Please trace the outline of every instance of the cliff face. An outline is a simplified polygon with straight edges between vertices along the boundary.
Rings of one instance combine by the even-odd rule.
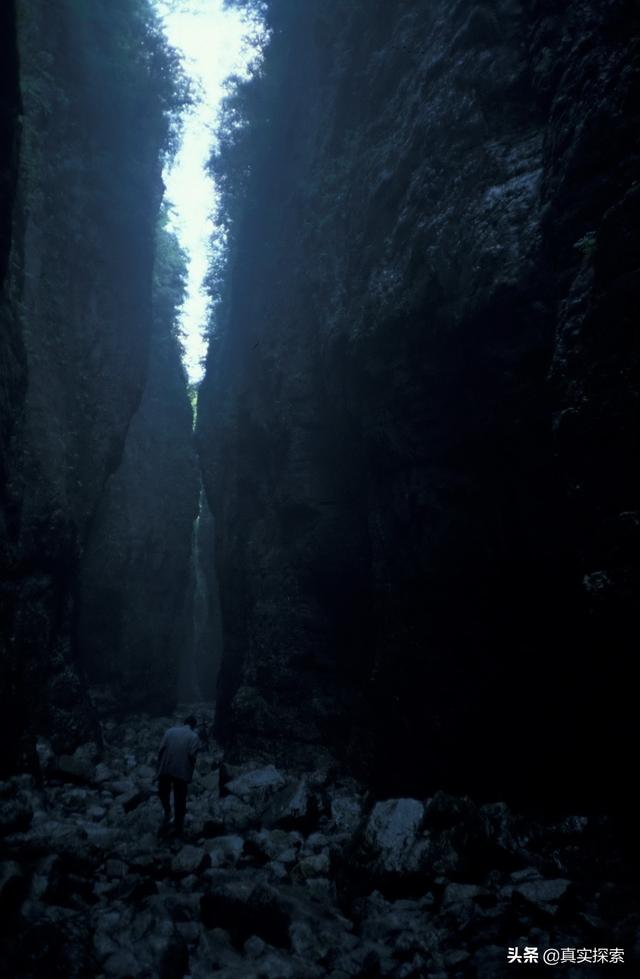
[[[2,634],[6,644],[0,712],[8,732],[3,764],[12,769],[24,763],[23,735],[29,752],[34,730],[49,733],[60,750],[96,733],[92,713],[83,689],[81,664],[72,640],[77,563],[108,477],[120,463],[128,427],[142,397],[148,366],[155,225],[161,194],[160,155],[167,136],[162,87],[154,73],[162,68],[162,53],[145,26],[144,4],[118,0],[104,17],[98,8],[67,2],[53,5],[38,1],[20,6],[17,28],[23,113],[16,201],[13,206],[10,272],[5,285],[5,308],[13,326],[3,358],[3,471]],[[1,35],[11,55],[3,66],[15,64],[15,29]]]
[[[9,487],[9,481],[12,470],[10,459],[13,437],[20,418],[26,376],[23,343],[14,310],[8,300],[5,289],[12,234],[12,222],[18,166],[18,143],[20,99],[17,42],[14,3],[3,4],[0,14],[0,78],[2,94],[0,100],[0,537],[0,572],[8,571],[7,549],[16,530],[16,516],[17,502]],[[10,639],[13,614],[12,581],[7,581],[0,593],[0,683],[3,691],[9,691],[9,704],[15,687],[16,663]],[[7,718],[4,701],[2,706],[2,734],[11,729],[11,717]]]
[[[136,709],[171,710],[175,704],[180,663],[193,644],[190,577],[192,534],[200,485],[192,436],[192,417],[175,329],[175,305],[167,285],[173,271],[162,255],[168,243],[176,247],[172,236],[163,231],[156,265],[152,331],[147,379],[141,403],[129,426],[121,464],[108,480],[90,528],[79,568],[79,595],[76,637],[78,653],[90,680],[101,686],[122,713]]]
[[[444,784],[532,794],[536,777],[552,778],[550,763],[579,778],[606,756],[610,773],[632,713],[625,699],[633,587],[637,579],[637,345],[630,316],[637,302],[638,18],[632,3],[547,2],[355,4],[334,0],[297,9],[281,1],[270,6],[274,30],[248,143],[254,161],[239,215],[224,315],[212,343],[199,408],[199,443],[207,491],[215,515],[225,649],[219,692],[218,732],[233,746],[330,743],[388,789]]]
[[[0,17],[0,28],[2,40],[2,57],[0,69],[0,272],[0,283],[4,280],[11,238],[11,214],[14,195],[17,166],[17,129],[20,106],[19,77],[15,20],[15,10],[13,2],[7,2],[3,7]]]
[[[20,103],[18,59],[14,4],[6,3],[0,13],[0,286],[0,415],[0,534],[5,537],[9,514],[10,503],[7,492],[8,465],[11,437],[17,413],[12,410],[22,401],[24,381],[23,351],[18,328],[4,289],[11,245],[13,212],[18,166],[18,142]],[[5,629],[0,629],[0,643],[6,634]]]

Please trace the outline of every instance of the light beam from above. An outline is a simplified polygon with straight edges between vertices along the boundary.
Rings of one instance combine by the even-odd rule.
[[[224,82],[231,75],[245,76],[258,51],[250,39],[251,22],[237,9],[225,7],[224,0],[154,0],[169,42],[182,56],[185,70],[194,85],[197,102],[184,116],[182,142],[174,162],[162,175],[166,187],[165,198],[172,207],[170,227],[174,230],[188,257],[187,297],[180,315],[180,331],[184,352],[184,363],[189,382],[197,384],[202,378],[206,344],[205,332],[209,310],[209,301],[203,283],[208,267],[216,203],[216,187],[205,168],[215,141],[215,129],[225,91]]]

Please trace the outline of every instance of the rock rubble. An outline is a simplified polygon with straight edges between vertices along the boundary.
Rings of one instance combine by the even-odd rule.
[[[606,820],[579,816],[544,823],[499,804],[484,805],[438,792],[429,799],[373,800],[361,785],[340,775],[292,772],[249,759],[240,766],[225,766],[219,746],[209,742],[200,755],[190,792],[184,838],[158,835],[163,815],[154,787],[154,764],[160,737],[172,719],[137,716],[122,724],[106,723],[104,759],[86,745],[63,765],[40,747],[49,764],[40,785],[30,776],[16,776],[0,785],[2,959],[10,976],[112,979],[306,979],[390,976],[396,979],[493,979],[506,969],[507,947],[625,947],[630,961],[640,924],[640,911],[633,912],[620,854],[602,852],[611,834]],[[609,863],[610,883],[593,885],[586,870],[597,852],[601,882],[603,860]],[[575,979],[600,975],[596,966],[564,966],[563,976]],[[626,901],[626,915],[619,917],[620,901]]]

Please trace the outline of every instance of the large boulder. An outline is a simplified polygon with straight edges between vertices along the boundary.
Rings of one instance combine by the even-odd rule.
[[[185,876],[205,870],[211,863],[211,859],[209,854],[205,849],[190,845],[186,845],[173,857],[171,868],[173,873],[179,876]]]
[[[217,801],[211,809],[211,818],[204,823],[204,834],[210,836],[218,835],[220,833],[233,833],[245,831],[257,822],[257,815],[254,808],[232,794]]]
[[[274,794],[285,786],[285,779],[273,765],[268,765],[264,767],[244,772],[225,784],[225,791],[234,795],[243,801],[253,806],[258,810],[262,809]]]
[[[401,874],[416,870],[416,848],[420,840],[420,832],[424,817],[424,805],[415,799],[395,799],[377,803],[370,814],[364,833],[364,845],[371,854],[373,866],[377,872],[385,874]]]
[[[219,867],[226,865],[235,865],[239,860],[243,853],[244,847],[244,841],[241,836],[233,835],[215,837],[206,841],[203,848],[209,855],[212,866]]]
[[[317,804],[306,779],[302,779],[285,787],[272,798],[262,815],[262,823],[269,827],[281,827],[287,829],[303,828],[307,827],[312,823],[317,812]]]

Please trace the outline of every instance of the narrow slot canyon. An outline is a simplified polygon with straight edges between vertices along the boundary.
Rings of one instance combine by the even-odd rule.
[[[7,979],[482,979],[545,974],[556,961],[565,979],[596,979],[637,968],[640,957],[640,870],[633,790],[640,523],[638,491],[640,12],[635,0],[457,0],[3,0],[0,17],[0,961]]]

